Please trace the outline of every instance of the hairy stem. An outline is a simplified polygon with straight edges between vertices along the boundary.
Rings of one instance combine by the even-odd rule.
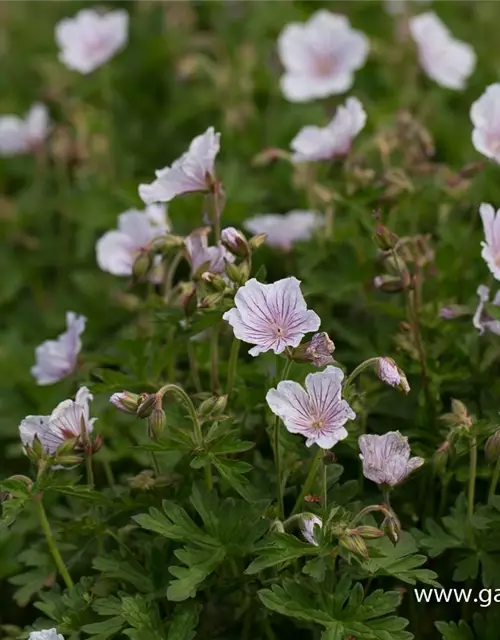
[[[477,467],[477,443],[476,438],[474,435],[471,439],[469,455],[469,474],[468,497],[467,511],[468,517],[469,535],[469,539],[471,546],[473,543],[473,532],[472,519],[474,511],[475,490]]]
[[[488,498],[489,503],[495,495],[498,482],[500,475],[500,456],[496,461],[489,489]]]
[[[279,443],[280,425],[280,418],[276,415],[274,422],[274,429],[273,438],[276,475],[277,499],[278,516],[282,521],[284,518],[283,490],[282,481],[281,456]],[[288,376],[292,362],[291,360],[287,360],[283,368],[281,379],[282,381]]]
[[[48,546],[59,572],[65,583],[67,588],[70,589],[74,586],[70,575],[66,567],[55,542],[53,535],[42,501],[42,495],[38,494],[35,498],[35,502],[41,526],[46,538]]]
[[[219,353],[218,344],[220,328],[219,323],[212,328],[211,335],[210,351],[211,357],[211,383],[212,391],[217,396],[220,390],[219,375]]]
[[[345,380],[343,384],[343,388],[344,394],[347,389],[353,382],[358,375],[363,371],[371,366],[376,364],[379,359],[377,356],[372,358],[368,359],[357,366]]]
[[[237,368],[238,355],[240,346],[240,341],[235,337],[232,343],[229,361],[228,368],[228,372],[226,389],[226,393],[228,397],[228,399],[231,394],[234,384]]]
[[[318,468],[323,456],[323,450],[319,448],[313,460],[307,476],[302,488],[301,492],[294,506],[292,511],[292,515],[298,512],[301,508],[302,503],[306,495],[309,493],[317,475]]]

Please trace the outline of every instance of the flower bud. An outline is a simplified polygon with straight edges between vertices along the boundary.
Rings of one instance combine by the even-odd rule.
[[[308,362],[317,367],[322,367],[333,362],[332,354],[336,346],[325,331],[314,335],[310,341],[292,350],[292,360],[299,362]]]
[[[399,520],[393,512],[388,514],[382,523],[381,528],[390,540],[395,544],[398,542],[400,536],[401,530],[401,526]]]
[[[251,249],[254,250],[258,249],[265,241],[267,237],[267,234],[263,233],[254,236],[249,240],[249,244]]]
[[[158,440],[160,437],[166,425],[166,414],[162,408],[155,407],[152,411],[148,418],[148,433],[149,437],[153,440]]]
[[[206,271],[201,274],[201,279],[213,290],[217,292],[223,292],[227,289],[227,284],[221,276],[208,271]]]
[[[104,440],[102,434],[98,433],[91,442],[91,452],[94,454],[98,452],[101,448],[103,444]]]
[[[410,390],[410,388],[406,376],[393,359],[388,357],[382,357],[377,360],[376,371],[377,376],[384,382],[389,385],[401,389],[406,395]]]
[[[221,292],[217,293],[213,293],[206,296],[202,299],[201,304],[202,308],[213,308],[217,307],[224,297],[224,294]]]
[[[488,462],[493,463],[497,461],[500,457],[500,429],[497,429],[488,439],[485,445],[485,455]]]
[[[265,149],[254,157],[252,161],[253,166],[266,166],[271,163],[275,162],[280,159],[285,160],[291,162],[291,154],[284,150],[277,148],[269,148]]]
[[[195,287],[190,291],[186,291],[181,297],[181,303],[185,313],[186,317],[190,317],[196,312],[198,305],[197,295]]]
[[[454,304],[450,304],[440,309],[438,314],[440,318],[448,320],[471,315],[471,311],[468,306]]]
[[[157,398],[157,394],[148,394],[144,393],[140,395],[140,401],[136,413],[139,418],[145,418],[149,417],[155,406]]]
[[[470,430],[472,423],[472,419],[465,405],[460,401],[456,399],[451,399],[451,405],[452,411],[441,416],[441,420],[445,421],[451,428]]]
[[[346,549],[350,552],[365,559],[369,559],[369,555],[367,546],[365,542],[361,536],[357,534],[348,534],[347,532],[352,530],[346,530],[346,532],[342,535],[340,539],[340,544]]]
[[[378,246],[383,250],[390,250],[394,248],[397,244],[399,240],[398,236],[389,229],[383,225],[379,222],[377,222],[376,227],[374,238]]]
[[[180,248],[184,246],[185,239],[181,236],[176,235],[172,234],[167,234],[157,238],[153,240],[152,245],[156,249],[165,249]]]
[[[134,279],[138,281],[142,280],[148,276],[150,270],[153,265],[153,261],[151,256],[148,251],[141,251],[137,257],[133,265],[132,272]]]
[[[451,444],[449,440],[445,440],[439,447],[433,456],[432,461],[433,468],[436,473],[442,473],[445,469],[447,465],[451,448]]]
[[[221,242],[230,252],[239,257],[246,258],[250,255],[250,247],[248,241],[241,232],[233,227],[229,227],[222,230],[221,237]]]
[[[376,276],[373,281],[375,287],[386,293],[396,293],[410,288],[411,282],[410,275],[407,273],[402,276],[393,276],[386,274],[380,276]]]
[[[381,537],[385,535],[383,531],[382,531],[376,527],[367,525],[360,525],[353,529],[347,529],[345,533],[356,534],[360,536],[365,539],[373,539]]]
[[[227,405],[227,401],[228,399],[227,394],[219,397],[214,396],[207,399],[200,404],[197,411],[198,415],[202,418],[215,417],[220,416],[224,411]]]
[[[132,393],[128,391],[122,391],[113,394],[110,398],[110,402],[117,408],[122,411],[126,413],[132,414],[136,414],[141,398],[139,394]]]
[[[230,280],[236,284],[240,286],[244,285],[247,280],[248,280],[249,272],[248,266],[246,262],[237,265],[233,263],[227,263],[226,266],[225,271]]]

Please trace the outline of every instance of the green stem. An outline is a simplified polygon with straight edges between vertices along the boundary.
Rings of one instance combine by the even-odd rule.
[[[48,519],[42,502],[42,497],[39,493],[35,498],[38,514],[43,531],[45,535],[48,546],[59,572],[65,583],[67,588],[70,589],[74,587],[73,582],[56,545]]]
[[[378,362],[379,358],[377,356],[372,358],[368,359],[357,366],[345,380],[343,384],[343,389],[344,393],[358,375],[363,371],[372,365],[374,365]]]
[[[192,342],[188,338],[187,345],[187,351],[191,372],[193,383],[198,394],[202,392],[202,387],[199,375],[198,364],[195,355]]]
[[[85,453],[85,462],[87,478],[87,484],[92,487],[94,486],[94,478],[92,462],[92,453],[93,452],[89,451]]]
[[[155,394],[160,398],[160,402],[167,393],[172,393],[180,397],[186,407],[187,408],[193,425],[195,437],[198,446],[202,446],[203,440],[200,426],[195,408],[188,394],[180,387],[174,384],[166,384]]]
[[[325,523],[327,516],[328,499],[327,492],[327,466],[325,462],[325,457],[326,451],[322,450],[323,456],[322,461],[323,459],[322,470],[322,498],[323,516]]]
[[[174,278],[177,268],[184,256],[184,251],[179,251],[173,258],[170,263],[166,269],[165,277],[164,282],[164,296],[165,302],[169,303],[170,296],[172,292]]]
[[[226,389],[226,393],[228,397],[230,396],[233,388],[236,374],[238,357],[240,345],[240,341],[236,338],[234,338],[232,343],[229,361],[228,368],[228,372]]]
[[[154,471],[156,478],[160,477],[161,474],[160,467],[157,457],[155,453],[156,452],[151,452],[151,458]]]
[[[302,488],[301,492],[294,506],[292,512],[292,516],[296,513],[301,509],[302,503],[305,497],[309,493],[314,482],[317,474],[318,468],[323,456],[323,450],[319,448],[313,460],[307,476]]]
[[[210,349],[211,357],[211,384],[212,390],[215,395],[219,394],[220,387],[219,378],[219,363],[218,344],[220,328],[220,323],[212,328],[211,337]]]
[[[276,415],[274,423],[274,431],[273,438],[276,474],[277,496],[278,517],[282,520],[284,519],[283,488],[282,481],[281,459],[279,442],[280,428],[280,418]],[[283,368],[281,380],[285,380],[289,373],[292,361],[288,359]]]
[[[476,438],[474,435],[471,439],[470,453],[469,472],[468,499],[467,510],[469,530],[469,540],[472,546],[473,542],[473,534],[472,519],[474,511],[475,488],[477,468],[477,443]]]
[[[489,491],[488,498],[488,502],[491,502],[491,499],[496,495],[496,489],[500,475],[500,457],[498,457],[497,461],[496,461],[491,481]]]
[[[213,481],[211,469],[211,464],[209,463],[204,467],[204,471],[205,481],[207,487],[210,492],[213,488]]]

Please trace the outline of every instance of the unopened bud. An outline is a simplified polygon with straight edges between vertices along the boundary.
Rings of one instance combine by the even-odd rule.
[[[167,249],[178,248],[183,247],[185,243],[185,239],[181,236],[176,235],[172,234],[167,234],[157,238],[152,242],[152,246],[156,249]]]
[[[376,371],[377,376],[384,382],[389,385],[401,389],[406,395],[410,390],[410,388],[405,373],[398,366],[392,358],[386,357],[382,357],[377,360]]]
[[[194,289],[191,291],[186,293],[182,298],[182,304],[184,312],[187,317],[191,317],[195,313],[197,309],[198,303],[196,290]]]
[[[222,230],[221,237],[221,242],[230,252],[239,257],[246,258],[250,255],[250,247],[248,241],[241,232],[233,227],[229,227]]]
[[[308,362],[317,367],[322,367],[333,362],[332,354],[336,346],[325,331],[314,335],[310,341],[292,350],[291,359],[298,362]]]
[[[216,293],[210,294],[204,297],[201,302],[201,306],[204,308],[212,308],[217,307],[224,297],[224,295],[221,291],[220,293]]]
[[[432,459],[432,463],[435,473],[442,473],[446,467],[448,462],[451,446],[451,441],[445,440],[440,446],[434,454]]]
[[[249,272],[248,266],[246,262],[242,262],[241,264],[237,265],[233,263],[227,263],[226,266],[225,271],[230,280],[241,287],[248,280]]]
[[[214,396],[207,399],[202,402],[199,406],[197,411],[199,416],[202,418],[213,417],[217,417],[223,413],[227,405],[227,394],[219,397]]]
[[[368,549],[366,543],[360,535],[354,534],[350,535],[346,532],[340,539],[340,544],[346,549],[350,552],[367,560],[369,557]]]
[[[399,240],[398,236],[389,229],[377,221],[374,238],[378,246],[384,251],[392,249],[396,246]]]
[[[60,456],[70,455],[74,453],[76,448],[79,448],[81,451],[81,446],[78,447],[79,441],[78,437],[65,438],[65,439],[57,449],[55,454],[57,458],[62,457]]]
[[[56,459],[58,465],[65,466],[73,466],[81,463],[84,459],[80,456],[74,455],[66,455],[62,456],[57,456]]]
[[[360,536],[365,539],[373,539],[381,537],[385,535],[383,531],[382,531],[376,527],[367,525],[361,525],[353,529],[348,529],[345,533],[350,532],[353,534],[361,535]]]
[[[103,444],[104,440],[102,434],[98,433],[91,442],[91,450],[93,454],[97,453],[101,448]]]
[[[140,419],[149,417],[155,406],[157,398],[156,394],[147,394],[145,393],[140,395],[140,401],[138,405],[137,411],[137,415]]]
[[[141,251],[137,257],[133,265],[132,272],[134,279],[137,281],[143,280],[149,273],[153,265],[153,261],[151,256],[148,251]]]
[[[267,234],[263,233],[255,235],[251,239],[250,237],[249,244],[251,249],[255,250],[259,248],[265,241],[267,237]]]
[[[128,391],[122,391],[113,394],[110,398],[110,402],[117,408],[125,413],[136,414],[141,398],[139,394],[132,393]]]
[[[380,276],[376,276],[373,281],[375,287],[386,293],[396,293],[410,288],[411,284],[411,280],[410,275],[407,273],[400,276],[394,276],[386,274]]]
[[[387,515],[382,523],[381,528],[390,540],[395,544],[397,543],[400,537],[401,530],[401,526],[399,520],[394,513],[390,513],[392,514]]]
[[[445,421],[451,427],[455,429],[460,429],[469,430],[472,425],[472,419],[465,405],[460,401],[452,398],[451,403],[452,412],[441,416],[441,420]]]
[[[441,308],[438,314],[440,318],[448,320],[471,315],[471,311],[468,306],[452,304]]]
[[[155,407],[152,411],[148,418],[148,433],[149,437],[153,440],[158,440],[160,437],[166,425],[166,414],[162,408]]]
[[[227,284],[221,276],[208,271],[206,271],[201,274],[201,279],[213,290],[217,292],[223,292],[227,289]]]
[[[485,445],[485,455],[488,462],[493,463],[497,461],[500,457],[500,429],[497,429],[488,439]]]
[[[252,163],[255,166],[266,166],[271,163],[275,162],[280,159],[285,160],[291,162],[291,154],[284,150],[277,148],[269,148],[264,150],[258,154],[253,158]]]

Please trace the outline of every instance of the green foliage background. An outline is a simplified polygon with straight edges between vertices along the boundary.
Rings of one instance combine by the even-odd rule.
[[[489,334],[480,338],[468,317],[447,322],[437,317],[440,307],[454,302],[476,308],[476,286],[492,281],[480,254],[481,229],[478,208],[482,201],[500,207],[500,169],[494,163],[450,183],[467,164],[480,160],[471,143],[470,105],[499,75],[498,25],[500,10],[498,2],[436,2],[434,7],[455,36],[472,44],[478,55],[477,69],[463,92],[446,91],[420,74],[413,46],[397,40],[397,23],[377,1],[341,2],[147,2],[112,2],[130,13],[130,40],[124,51],[88,78],[69,71],[58,61],[53,33],[56,22],[90,3],[82,2],[0,2],[0,113],[24,113],[36,99],[48,104],[54,128],[45,158],[0,158],[0,478],[30,471],[18,441],[18,422],[27,414],[45,414],[78,388],[75,378],[47,387],[37,387],[30,373],[36,345],[61,333],[67,309],[87,316],[80,381],[91,381],[96,397],[93,410],[106,443],[99,456],[112,464],[119,482],[148,466],[147,453],[136,447],[142,427],[108,407],[109,394],[123,386],[150,391],[163,380],[166,360],[175,360],[176,380],[187,385],[186,337],[172,342],[167,311],[135,304],[145,293],[97,268],[94,243],[128,207],[142,208],[136,187],[184,152],[191,139],[212,124],[223,135],[217,170],[228,196],[222,226],[238,225],[254,214],[308,208],[308,191],[292,180],[292,168],[284,162],[257,167],[252,159],[266,147],[285,148],[303,124],[326,124],[343,98],[290,105],[280,94],[276,38],[288,21],[303,20],[322,7],[348,15],[353,26],[369,35],[373,51],[350,91],[364,103],[369,123],[354,144],[358,164],[376,172],[360,187],[353,164],[335,163],[319,180],[336,194],[334,236],[298,245],[292,254],[282,257],[265,247],[257,253],[255,270],[265,264],[268,283],[292,273],[302,280],[309,307],[315,309],[336,345],[335,358],[349,369],[371,356],[392,355],[406,372],[413,392],[403,397],[367,375],[361,382],[357,409],[362,421],[334,451],[345,470],[342,482],[359,479],[355,429],[379,433],[397,429],[411,438],[413,452],[430,460],[446,435],[438,416],[449,411],[451,397],[462,400],[477,420],[480,452],[477,489],[479,542],[471,548],[461,539],[468,461],[465,448],[442,477],[428,465],[395,494],[394,506],[406,530],[416,528],[410,543],[437,558],[428,564],[444,586],[500,586],[500,518],[486,502],[491,471],[483,457],[482,444],[496,427],[499,404],[498,337]],[[380,209],[383,222],[400,236],[426,234],[435,257],[426,267],[420,316],[430,379],[431,406],[424,404],[419,363],[400,330],[406,314],[402,295],[389,296],[373,289],[373,278],[382,271],[373,240],[374,210]],[[10,530],[0,531],[0,624],[25,626],[40,614],[27,602],[45,583],[47,558],[33,541],[34,519],[28,513]],[[449,621],[438,628],[445,640],[497,639],[496,606],[474,612],[452,605],[417,606],[409,592],[399,614],[411,619],[410,630],[419,638],[435,633],[434,620]],[[264,399],[272,357],[251,360],[242,348],[238,382],[237,409],[246,440],[254,440],[266,418]],[[422,173],[405,155],[410,124],[400,125],[392,153],[383,160],[378,142],[395,129],[400,111],[405,108],[435,141],[432,169]],[[176,232],[183,236],[201,223],[202,199],[195,196],[174,201],[168,210]],[[148,605],[130,587],[125,601],[104,606],[119,633],[124,621],[142,615]],[[269,608],[286,616],[291,602],[302,599],[287,582],[267,590],[261,598],[274,601]],[[262,433],[246,461],[272,475],[270,450]],[[119,517],[121,526],[155,502],[140,494]],[[208,347],[202,342],[196,345],[203,381],[209,383]],[[61,502],[53,508],[58,519],[72,521],[79,507]],[[126,569],[139,594],[149,592],[140,567]],[[380,499],[367,481],[351,498],[368,503]],[[179,452],[161,453],[163,469],[175,477]],[[288,463],[295,464],[304,454],[301,443],[287,439]],[[115,579],[104,558],[94,560],[93,569],[109,580]],[[284,637],[293,628],[289,618],[274,623],[277,637]],[[224,375],[230,347],[229,331],[221,346],[221,371]],[[391,571],[389,579],[377,578],[377,588],[398,588],[400,584]],[[195,620],[199,612],[194,602],[176,614]],[[57,604],[76,616],[81,600]],[[378,593],[374,590],[362,606],[384,612],[384,605],[366,603]],[[366,636],[354,628],[351,637],[405,638],[401,635]],[[223,636],[212,630],[210,638],[242,637],[234,629]],[[10,580],[31,565],[31,579]],[[85,566],[86,545],[81,547],[77,566]],[[438,521],[446,513],[449,521],[425,525],[428,516]],[[105,484],[105,469],[97,467],[98,483]],[[79,536],[94,531],[84,520]],[[158,542],[151,548],[159,554],[168,552]],[[63,536],[71,550],[70,527]],[[257,472],[252,482],[265,484]],[[187,501],[189,486],[179,492]]]

